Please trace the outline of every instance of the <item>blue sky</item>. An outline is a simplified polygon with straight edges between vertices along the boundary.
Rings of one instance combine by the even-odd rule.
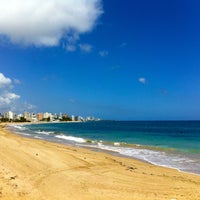
[[[114,0],[105,1],[95,0],[91,1],[79,0],[75,3],[71,0],[54,0],[49,3],[45,2],[41,5],[39,0],[30,1],[16,0],[14,4],[12,0],[0,0],[4,5],[0,10],[1,14],[0,19],[0,112],[11,109],[17,112],[21,112],[25,110],[37,112],[63,112],[85,116],[92,115],[105,119],[142,120],[157,120],[200,119],[200,28],[199,24],[200,18],[200,2],[196,0],[187,1],[183,0],[165,0],[161,1],[157,0],[126,1]]]

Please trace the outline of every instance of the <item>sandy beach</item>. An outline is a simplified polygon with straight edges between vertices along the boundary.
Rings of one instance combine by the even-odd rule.
[[[127,158],[113,156],[105,153],[91,151],[86,149],[70,147],[63,145],[34,139],[26,138],[13,134],[4,128],[4,124],[0,124],[0,200],[38,200],[63,200],[67,199],[74,200],[109,200],[113,199],[134,200],[200,200],[200,176],[177,171],[177,170],[156,166],[136,160]]]

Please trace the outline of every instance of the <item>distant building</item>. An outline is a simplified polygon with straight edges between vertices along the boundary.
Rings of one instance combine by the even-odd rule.
[[[28,112],[24,112],[24,117],[27,121],[31,121],[31,114]]]
[[[75,118],[75,116],[73,114],[71,117],[72,121],[76,121]]]
[[[4,114],[4,118],[6,118],[10,120],[14,120],[14,119],[16,115],[11,111],[6,112]]]
[[[53,116],[54,120],[57,120],[59,117],[57,113],[56,112]]]
[[[86,120],[82,117],[80,116],[79,115],[77,121],[82,121],[82,122]]]
[[[37,122],[38,120],[37,119],[37,115],[35,113],[31,113],[31,121],[33,122]]]
[[[59,118],[60,119],[62,119],[63,115],[60,111]]]
[[[19,120],[23,117],[25,116],[22,114],[18,114],[17,117],[18,121]]]
[[[43,118],[46,119],[50,119],[50,121],[53,121],[53,115],[50,113],[46,112],[43,114]]]
[[[16,120],[27,121],[25,120],[33,122],[42,121],[52,122],[55,121],[77,121],[81,122],[90,121],[97,121],[101,119],[99,119],[94,117],[90,117],[84,118],[80,116],[78,116],[72,115],[71,117],[67,114],[66,113],[62,114],[63,113],[57,114],[53,114],[48,112],[42,113],[36,113],[38,114],[27,112],[22,113],[24,114],[19,114],[17,115],[13,112],[11,111],[7,111],[9,112],[6,112],[2,115],[0,112],[0,121],[6,120],[9,121],[14,121]],[[26,120],[22,119],[25,118]],[[6,119],[3,119],[4,118]]]
[[[93,117],[88,116],[90,117],[86,117],[86,121],[94,121],[96,119]]]
[[[67,118],[69,116],[67,114],[63,114],[63,117]]]
[[[43,119],[43,113],[37,113],[37,119],[38,121],[42,121]]]
[[[73,121],[78,121],[78,116],[75,116],[75,120]]]

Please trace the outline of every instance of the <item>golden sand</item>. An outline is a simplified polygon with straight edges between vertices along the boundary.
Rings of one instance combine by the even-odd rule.
[[[85,149],[69,147],[59,144],[38,140],[26,138],[13,134],[8,131],[0,124],[0,200],[79,200],[135,200],[200,200],[200,176],[185,173],[174,170],[156,166],[133,159],[118,157],[103,153],[95,152]]]

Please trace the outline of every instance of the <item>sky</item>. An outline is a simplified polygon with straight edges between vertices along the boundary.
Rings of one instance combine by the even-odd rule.
[[[26,111],[33,112],[39,112],[66,113],[70,115],[93,116],[105,119],[128,120],[200,120],[200,2],[196,0],[151,0],[133,0],[129,1],[113,0],[53,0],[49,1],[33,0],[0,0],[0,109],[0,113],[10,110],[19,113]]]

